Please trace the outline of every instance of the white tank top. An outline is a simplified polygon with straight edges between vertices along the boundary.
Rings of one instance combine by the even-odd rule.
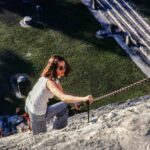
[[[34,86],[32,90],[30,91],[26,100],[26,105],[31,113],[35,114],[36,115],[42,115],[46,113],[47,107],[48,99],[52,98],[54,96],[46,87],[46,85],[48,78],[44,77],[40,77],[36,84]]]

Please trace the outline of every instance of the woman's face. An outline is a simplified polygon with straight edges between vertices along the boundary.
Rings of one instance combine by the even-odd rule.
[[[65,75],[66,65],[65,67],[65,62],[64,61],[60,61],[59,63],[58,61],[58,66],[56,70],[57,77],[63,77]]]

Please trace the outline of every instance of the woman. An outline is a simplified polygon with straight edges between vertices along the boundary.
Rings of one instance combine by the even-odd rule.
[[[69,66],[65,59],[63,57],[56,55],[54,55],[49,59],[47,64],[41,75],[41,76],[29,94],[26,100],[25,111],[29,114],[30,120],[30,124],[32,129],[33,135],[43,132],[47,132],[46,125],[46,120],[52,117],[54,117],[53,126],[54,129],[59,129],[63,128],[67,126],[68,120],[68,114],[67,103],[73,103],[84,102],[89,101],[90,105],[93,101],[93,97],[90,95],[83,97],[74,96],[70,95],[64,93],[63,89],[59,81],[59,78],[65,76],[69,73]],[[53,97],[54,96],[55,96],[59,98],[62,102],[60,102],[50,106],[47,106],[48,100],[49,99]]]

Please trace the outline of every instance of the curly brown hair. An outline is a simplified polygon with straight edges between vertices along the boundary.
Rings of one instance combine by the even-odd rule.
[[[68,75],[70,71],[70,67],[66,60],[61,56],[57,55],[53,55],[55,56],[50,57],[50,59],[49,59],[47,64],[42,73],[41,72],[41,76],[49,78],[52,78],[57,79],[57,77],[56,70],[58,66],[58,62],[63,61],[65,62],[65,76],[67,76]]]

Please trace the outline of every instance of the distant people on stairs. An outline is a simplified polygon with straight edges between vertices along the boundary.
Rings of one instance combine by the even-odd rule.
[[[25,109],[25,111],[29,114],[30,120],[30,124],[32,129],[33,135],[47,131],[46,125],[46,121],[53,117],[53,129],[61,129],[67,126],[68,122],[68,110],[67,103],[75,103],[75,105],[79,102],[87,102],[87,101],[91,104],[93,101],[93,96],[89,95],[82,97],[69,95],[65,93],[63,89],[59,80],[62,77],[67,76],[70,70],[69,65],[66,60],[62,57],[57,55],[54,55],[49,59],[47,64],[42,73],[41,76],[34,86],[32,90],[30,91],[26,100]],[[49,99],[55,96],[58,97],[61,101],[61,102],[48,106],[47,104]]]

